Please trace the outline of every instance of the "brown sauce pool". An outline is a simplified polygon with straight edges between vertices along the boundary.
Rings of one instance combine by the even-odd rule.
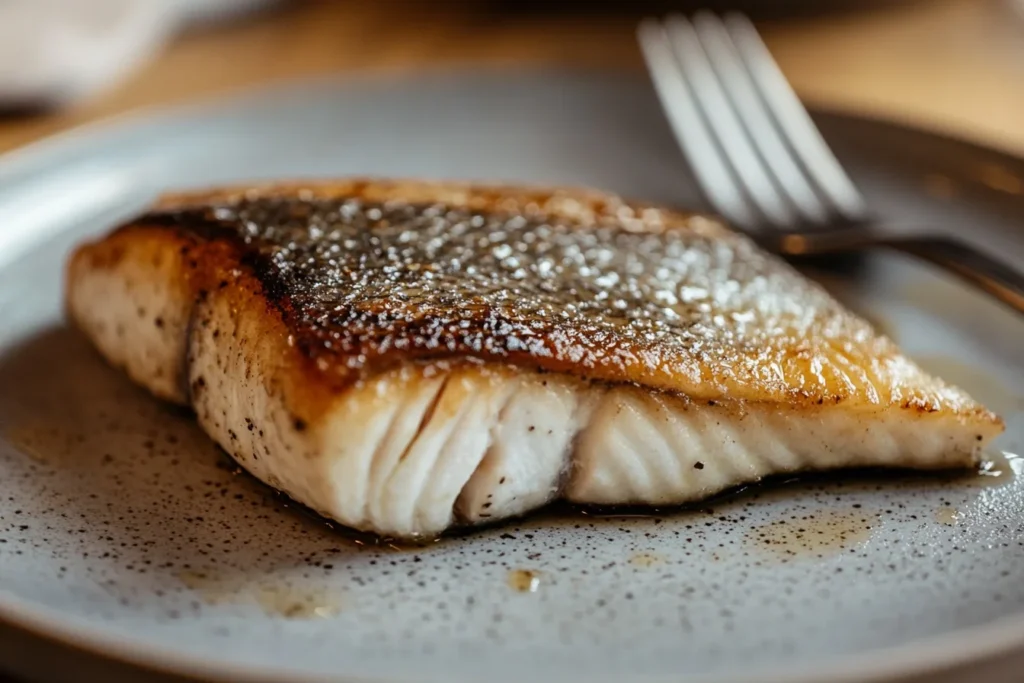
[[[341,609],[341,597],[325,587],[316,587],[305,581],[297,582],[271,576],[256,579],[246,576],[222,574],[214,570],[180,572],[177,576],[184,586],[196,592],[206,604],[211,605],[255,603],[269,616],[291,619],[306,619],[329,618],[337,615]]]
[[[944,506],[937,509],[935,513],[935,521],[941,524],[949,526],[953,526],[957,525],[964,515],[954,507]]]
[[[537,591],[541,582],[540,577],[540,573],[534,570],[526,569],[514,569],[508,572],[507,580],[508,586],[516,592],[525,593],[532,593]]]
[[[853,508],[849,510],[826,510],[791,518],[779,519],[754,528],[747,536],[746,543],[781,559],[807,557],[824,558],[854,547],[868,540],[880,521],[879,513]]]

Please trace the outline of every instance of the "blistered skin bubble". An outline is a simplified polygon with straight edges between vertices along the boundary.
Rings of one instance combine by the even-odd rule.
[[[896,347],[787,265],[710,220],[698,216],[667,219],[656,209],[637,213],[625,205],[576,220],[557,213],[469,209],[439,203],[255,196],[199,208],[152,214],[139,222],[173,219],[180,227],[240,238],[250,262],[273,300],[280,300],[299,348],[324,368],[354,376],[397,358],[467,357],[522,363],[597,379],[638,382],[667,389],[705,387],[709,393],[744,386],[779,397],[792,395],[795,387],[809,395],[857,393]],[[840,364],[865,366],[864,376],[829,372]]]

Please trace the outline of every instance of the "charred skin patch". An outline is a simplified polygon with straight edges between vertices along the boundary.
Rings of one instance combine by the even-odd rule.
[[[290,331],[294,349],[342,386],[410,360],[475,359],[501,362],[607,382],[629,382],[712,401],[724,395],[739,399],[776,400],[812,405],[842,401],[855,389],[830,368],[857,363],[874,372],[878,359],[899,355],[896,347],[783,262],[706,218],[640,208],[606,199],[574,214],[552,209],[553,195],[521,198],[514,205],[497,193],[465,206],[450,202],[366,198],[364,187],[353,186],[350,194],[333,197],[252,194],[163,208],[140,217],[135,224],[169,227],[194,243],[226,246],[240,267],[253,276]],[[836,347],[849,338],[863,340],[860,345],[846,344],[837,363]],[[219,278],[210,286],[224,288],[226,280]]]

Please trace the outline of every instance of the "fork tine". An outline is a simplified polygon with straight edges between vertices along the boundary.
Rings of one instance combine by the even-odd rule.
[[[682,15],[672,15],[665,20],[665,29],[678,60],[710,127],[735,174],[740,180],[749,196],[769,223],[782,228],[797,221],[796,217],[774,185],[724,92],[691,23]]]
[[[769,171],[773,172],[778,184],[807,222],[820,225],[829,221],[828,211],[805,176],[803,171],[782,139],[751,78],[722,20],[717,15],[703,10],[694,16],[693,24],[721,84]]]
[[[729,221],[741,227],[749,229],[756,225],[756,218],[724,162],[698,110],[661,24],[649,19],[641,22],[637,30],[638,41],[662,107],[680,147],[688,159],[693,173],[713,207]]]
[[[867,214],[866,206],[860,194],[829,147],[783,74],[751,21],[743,14],[731,13],[725,16],[725,25],[765,103],[796,153],[822,191],[843,217],[853,221],[862,220]]]

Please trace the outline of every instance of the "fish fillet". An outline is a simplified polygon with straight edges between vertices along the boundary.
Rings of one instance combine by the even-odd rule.
[[[789,266],[713,220],[583,190],[548,190],[407,181],[354,180],[169,194],[145,214],[75,251],[67,266],[66,303],[70,317],[109,361],[160,398],[193,407],[202,428],[244,468],[301,503],[350,527],[396,537],[431,537],[453,526],[478,524],[524,514],[557,499],[590,504],[674,504],[690,502],[778,473],[860,467],[953,468],[973,466],[980,448],[1004,429],[1001,420],[960,390],[924,373],[887,339]]]

